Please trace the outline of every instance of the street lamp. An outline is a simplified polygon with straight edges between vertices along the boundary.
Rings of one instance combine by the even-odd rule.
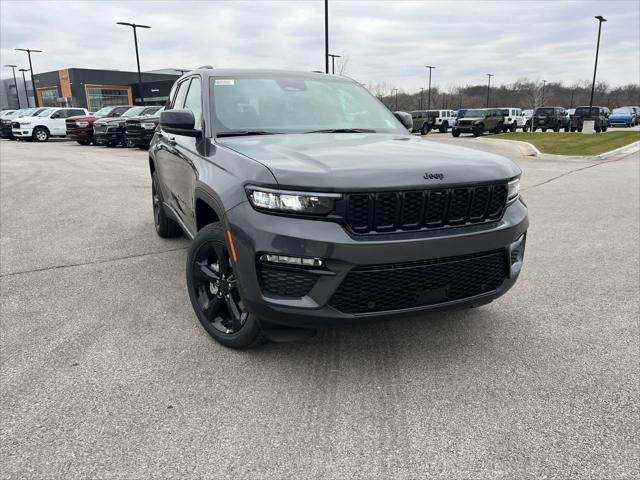
[[[19,69],[20,72],[22,72],[25,94],[27,101],[27,107],[29,108],[30,106],[27,88],[26,80],[25,76],[25,72],[30,71],[27,69]],[[37,97],[36,100],[36,106],[38,106],[37,103]],[[34,92],[34,97],[36,97],[35,94],[35,89]],[[17,84],[16,86],[16,91],[17,89]]]
[[[486,108],[489,108],[489,104],[490,88],[491,77],[495,75],[489,73],[485,75],[489,76],[488,77],[487,96],[486,104]]]
[[[124,22],[117,22],[117,24],[132,27],[134,36],[134,40],[136,56],[138,76],[138,86],[141,102],[144,106],[144,100],[142,88],[141,74],[140,67],[138,47],[137,38],[137,28],[141,28],[150,29],[150,26],[132,23]]]
[[[328,0],[324,0],[325,19],[325,73],[328,74],[329,72],[329,51],[328,28]]]
[[[43,53],[42,51],[34,49],[17,48],[14,50],[20,51],[24,51],[28,53],[29,64],[30,68],[28,71],[30,71],[30,75],[34,94],[34,98],[35,106],[39,108],[39,104],[38,97],[36,91],[35,83],[33,75],[33,70],[31,58],[31,53]],[[27,95],[27,104],[28,102],[28,93]],[[26,92],[26,86],[25,88],[25,94]]]
[[[542,97],[541,106],[544,106],[545,96],[545,92],[546,80],[543,79],[542,82],[543,82],[542,93]]]
[[[593,101],[595,85],[597,67],[599,50],[602,23],[608,21],[602,16],[595,16],[599,23],[596,54],[595,61],[593,78],[592,85],[590,100],[589,109],[589,113],[591,116],[591,109],[593,105]]]
[[[16,89],[16,93],[18,101],[18,107],[20,110],[21,106],[19,94],[19,90],[18,89],[16,76],[15,71],[15,67],[16,69],[17,65],[5,65],[3,66],[12,68],[12,71],[14,80],[14,84]]]
[[[391,90],[393,91],[391,92],[395,91],[395,109],[397,112],[398,108],[398,90],[399,89],[395,88]]]
[[[332,74],[335,74],[335,58],[341,58],[341,56],[340,55],[328,54],[329,58],[330,56],[332,60]]]
[[[423,106],[423,93],[424,89],[422,86],[420,89],[420,110],[422,110]]]
[[[425,65],[427,66],[424,67],[429,69],[429,75],[428,94],[428,106],[427,110],[430,110],[431,89],[431,80],[432,70],[436,68],[435,66]]]
[[[179,74],[181,75],[185,75],[183,74],[187,72],[191,70],[176,69],[172,69],[181,73]]]

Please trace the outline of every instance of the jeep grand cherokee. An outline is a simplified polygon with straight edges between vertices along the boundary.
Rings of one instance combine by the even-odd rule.
[[[425,141],[409,134],[388,109],[358,84],[345,78],[314,73],[248,70],[215,70],[203,67],[181,77],[173,88],[150,147],[149,156],[155,229],[162,238],[184,233],[191,238],[186,267],[187,290],[197,317],[208,333],[222,344],[239,349],[254,345],[264,338],[292,339],[322,326],[450,308],[480,306],[497,298],[513,286],[522,268],[528,219],[527,209],[519,196],[520,168],[504,157],[459,147]]]

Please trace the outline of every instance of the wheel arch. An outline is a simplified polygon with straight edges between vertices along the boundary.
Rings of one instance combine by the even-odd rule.
[[[224,217],[224,211],[221,200],[218,197],[211,189],[202,184],[198,184],[195,189],[194,196],[194,217],[196,231],[200,230],[205,226],[215,222],[220,222]]]

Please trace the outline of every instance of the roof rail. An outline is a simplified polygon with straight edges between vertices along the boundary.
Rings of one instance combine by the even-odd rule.
[[[212,69],[214,68],[210,65],[205,65],[198,67],[198,69]]]

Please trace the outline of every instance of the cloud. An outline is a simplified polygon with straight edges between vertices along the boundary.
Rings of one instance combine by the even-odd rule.
[[[433,75],[433,85],[447,86],[484,83],[487,73],[493,73],[496,85],[525,77],[572,83],[591,78],[597,32],[596,14],[602,14],[609,20],[603,26],[598,78],[614,85],[640,82],[640,3],[635,1],[592,2],[588,1],[473,2],[329,1],[331,52],[348,56],[347,74],[365,83],[386,82],[407,91],[416,91],[427,82],[426,64],[437,65]],[[322,1],[234,1],[199,2],[175,1],[93,2],[43,2],[5,1],[0,3],[0,55],[2,63],[26,64],[25,54],[12,50],[17,47],[38,48],[46,52],[34,55],[34,71],[41,72],[70,67],[136,70],[131,29],[114,24],[119,20],[150,24],[152,29],[138,32],[142,70],[176,67],[185,68],[208,64],[218,67],[282,68],[307,71],[324,69],[324,9]]]

